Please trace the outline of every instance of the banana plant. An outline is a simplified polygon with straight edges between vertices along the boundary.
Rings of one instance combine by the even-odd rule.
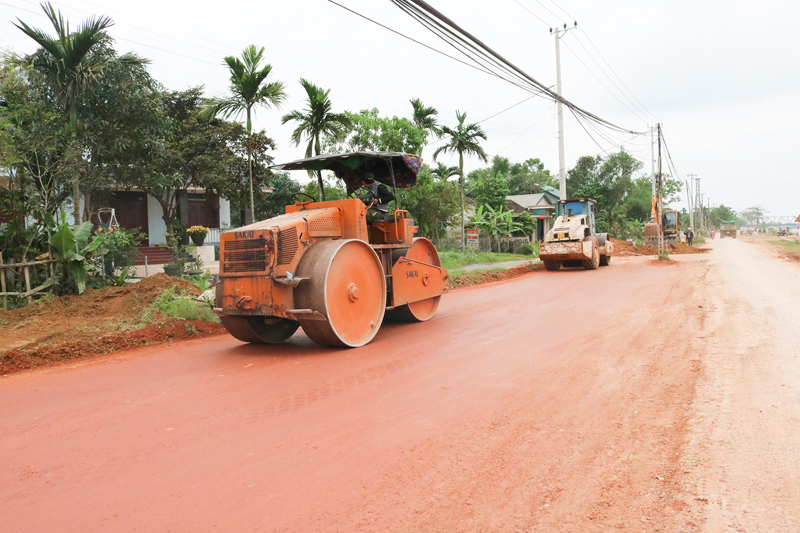
[[[105,235],[97,235],[90,241],[91,232],[93,224],[87,221],[77,225],[71,226],[66,222],[66,213],[61,212],[61,223],[57,231],[51,235],[49,242],[52,248],[54,258],[61,262],[65,270],[76,284],[80,295],[84,292],[87,266],[88,261],[96,250],[102,246],[105,239]]]
[[[500,237],[507,236],[511,236],[513,233],[522,229],[522,224],[514,220],[514,212],[502,207],[496,210],[487,204],[479,206],[474,216],[470,216],[469,220],[472,225],[484,231],[490,235],[490,248]]]

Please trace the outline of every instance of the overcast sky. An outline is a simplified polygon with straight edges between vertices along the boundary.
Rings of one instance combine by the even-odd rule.
[[[548,26],[579,23],[561,39],[563,96],[608,121],[639,132],[660,121],[680,179],[695,173],[712,204],[725,204],[737,210],[763,204],[773,216],[800,215],[800,182],[795,157],[799,143],[800,105],[800,2],[765,0],[699,1],[493,0],[427,0],[431,4],[543,84],[556,85],[554,40]],[[301,158],[305,148],[290,144],[291,125],[280,125],[281,114],[302,107],[305,94],[297,81],[302,76],[329,90],[336,111],[378,108],[382,115],[411,116],[410,98],[417,98],[439,110],[441,123],[455,125],[455,110],[467,111],[469,120],[481,121],[529,97],[525,91],[410,42],[325,0],[287,0],[204,2],[72,0],[54,3],[74,25],[93,14],[109,14],[117,23],[111,30],[119,52],[132,51],[151,60],[150,73],[166,87],[175,91],[202,84],[208,95],[224,95],[228,78],[221,57],[238,54],[249,44],[264,46],[276,80],[285,82],[290,96],[280,110],[259,110],[255,124],[277,141],[276,163]],[[558,169],[557,121],[554,102],[535,97],[481,124],[489,136],[484,148],[490,157],[499,154],[515,162],[538,156],[555,175]],[[590,137],[569,113],[565,112],[566,163],[569,169],[580,156],[616,152],[620,145],[644,162],[643,173],[650,170],[650,137],[601,132]],[[451,55],[455,51],[386,0],[336,0],[347,7]],[[37,1],[0,0],[0,48],[31,54],[36,45],[10,23],[18,17],[37,28],[51,29]],[[430,164],[435,144],[425,149],[423,158]],[[456,158],[441,158],[443,162],[456,165]],[[468,170],[481,164],[470,158]],[[295,179],[306,180],[304,173],[295,173]],[[685,192],[678,207],[685,207]]]

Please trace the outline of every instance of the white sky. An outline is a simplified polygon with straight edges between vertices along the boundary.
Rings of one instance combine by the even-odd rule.
[[[692,173],[701,178],[701,187],[713,204],[723,203],[738,210],[762,203],[772,216],[800,215],[800,182],[794,159],[800,121],[800,3],[787,0],[659,0],[655,1],[525,0],[427,0],[434,6],[543,84],[555,85],[555,51],[548,25],[579,24],[561,40],[563,96],[610,122],[641,132],[659,120],[681,179]],[[119,52],[132,51],[151,60],[150,73],[172,91],[203,84],[210,96],[227,92],[227,73],[221,62],[224,55],[237,55],[249,44],[264,46],[275,78],[286,83],[289,97],[280,110],[259,110],[255,125],[277,140],[276,163],[301,158],[305,148],[290,144],[291,124],[280,126],[281,114],[303,106],[304,92],[297,82],[303,76],[330,91],[336,112],[378,107],[382,115],[412,116],[409,99],[417,97],[440,112],[440,122],[454,126],[456,110],[468,111],[468,120],[482,120],[526,98],[529,93],[414,44],[324,0],[286,0],[207,2],[71,0],[54,3],[74,25],[93,14],[109,14],[117,23],[111,30]],[[558,165],[557,123],[554,103],[536,97],[482,124],[489,138],[484,147],[490,157],[499,154],[515,162],[538,156],[555,175]],[[0,0],[0,48],[31,54],[36,45],[10,23],[18,17],[37,28],[51,29],[37,2],[32,0]],[[336,0],[354,10],[452,55],[454,50],[386,0]],[[581,156],[603,153],[570,114],[565,111],[567,169]],[[650,138],[612,134],[608,141],[594,137],[610,153],[620,144],[650,167]],[[434,146],[423,151],[423,158],[431,164]],[[469,159],[467,169],[479,166],[478,160]],[[456,158],[441,158],[443,162],[456,165]]]

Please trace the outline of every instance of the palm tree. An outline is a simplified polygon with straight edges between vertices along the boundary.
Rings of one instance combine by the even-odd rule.
[[[321,154],[321,135],[329,135],[341,140],[345,134],[352,126],[351,120],[345,114],[331,113],[332,106],[329,96],[330,90],[324,90],[305,79],[301,78],[300,83],[306,91],[308,99],[308,106],[304,112],[294,110],[282,117],[282,125],[295,120],[298,124],[292,134],[291,139],[297,147],[302,141],[304,136],[309,137],[305,157]],[[321,171],[316,171],[321,202],[325,200],[324,188]],[[308,171],[311,176],[312,171]]]
[[[488,156],[480,145],[479,139],[487,140],[486,134],[477,123],[464,124],[467,114],[456,111],[458,123],[454,129],[446,126],[441,127],[442,135],[448,138],[447,143],[436,149],[433,156],[435,161],[440,153],[459,153],[459,183],[461,195],[461,223],[462,247],[465,247],[465,203],[463,163],[464,155],[475,155],[488,164]]]
[[[260,106],[267,108],[272,106],[279,107],[286,97],[284,84],[278,80],[263,85],[271,72],[272,66],[268,64],[261,68],[265,47],[258,48],[254,45],[249,45],[242,53],[241,59],[233,56],[228,56],[223,59],[230,71],[230,96],[226,98],[211,98],[206,104],[202,112],[203,116],[210,119],[218,115],[227,118],[245,113],[246,117],[246,128],[248,136],[248,156],[250,199],[249,213],[245,209],[245,224],[252,223],[255,214],[254,205],[252,155],[253,148],[252,135],[252,117],[255,107]]]
[[[413,122],[418,129],[433,132],[438,138],[441,134],[441,129],[438,124],[436,117],[439,111],[432,107],[426,107],[419,98],[409,100],[413,108]]]
[[[437,168],[431,168],[431,174],[437,179],[442,182],[447,181],[451,177],[459,174],[459,168],[455,166],[448,166],[438,161]]]
[[[65,106],[68,113],[68,125],[77,159],[82,158],[81,151],[77,146],[77,132],[78,126],[77,109],[80,101],[92,91],[103,77],[106,70],[112,62],[117,62],[122,66],[136,66],[150,62],[130,53],[114,58],[92,53],[98,46],[109,38],[105,30],[115,24],[109,16],[92,17],[83,22],[75,32],[70,32],[69,25],[60,12],[55,10],[51,3],[41,4],[56,33],[54,37],[41,30],[31,27],[18,18],[19,24],[13,24],[39,44],[43,50],[32,56],[32,66],[51,78],[58,100]],[[76,173],[73,183],[73,197],[75,224],[80,222],[80,200],[79,181]]]

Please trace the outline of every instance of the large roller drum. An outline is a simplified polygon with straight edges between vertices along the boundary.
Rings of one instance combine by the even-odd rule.
[[[298,266],[296,276],[304,279],[296,288],[294,294],[294,306],[304,312],[297,315],[301,326],[310,339],[317,343],[329,346],[358,347],[371,341],[379,329],[385,312],[386,290],[385,279],[380,261],[373,249],[363,241],[355,239],[325,241],[314,244],[304,254]]]
[[[389,312],[388,317],[394,320],[409,322],[422,322],[430,319],[436,314],[441,296],[429,298],[398,306]],[[393,251],[393,264],[403,256],[414,260],[440,267],[441,263],[437,250],[431,241],[425,238],[415,238],[410,248],[397,250]]]
[[[232,336],[244,342],[263,344],[276,344],[284,341],[291,337],[300,325],[298,322],[277,317],[252,316],[250,317],[225,315],[220,317],[221,323]]]

